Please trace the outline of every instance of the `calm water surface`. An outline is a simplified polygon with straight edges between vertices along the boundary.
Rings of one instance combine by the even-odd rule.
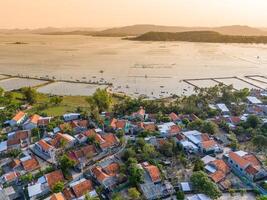
[[[218,77],[227,76],[237,76],[241,77],[254,74],[267,75],[267,45],[239,44],[220,44],[198,43],[174,42],[142,42],[122,40],[121,38],[90,37],[88,36],[55,36],[33,35],[0,35],[0,72],[8,74],[19,74],[35,76],[44,76],[55,77],[59,79],[82,80],[90,80],[95,81],[104,80],[113,83],[112,91],[119,92],[124,92],[130,95],[136,96],[143,94],[156,98],[167,96],[171,94],[186,94],[192,92],[192,87],[181,81],[182,79],[193,78]],[[11,44],[18,41],[28,43],[26,44]]]

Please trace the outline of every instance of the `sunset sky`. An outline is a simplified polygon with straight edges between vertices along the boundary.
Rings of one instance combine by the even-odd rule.
[[[34,28],[51,26],[56,27],[109,27],[139,24],[149,24],[187,26],[210,26],[233,25],[237,24],[254,26],[259,27],[267,27],[267,0],[0,0],[0,28]]]

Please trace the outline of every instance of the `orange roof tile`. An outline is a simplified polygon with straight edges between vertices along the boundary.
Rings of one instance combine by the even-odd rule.
[[[248,155],[243,156],[244,159],[250,162],[252,166],[257,167],[255,166],[260,166],[261,164],[259,160],[258,161],[257,157],[251,154],[246,154]]]
[[[204,149],[208,149],[214,147],[217,143],[213,140],[209,140],[202,142],[202,146]]]
[[[59,146],[62,141],[65,141],[67,143],[71,142],[71,139],[69,137],[68,138],[66,134],[58,133],[57,133],[55,137],[51,142],[51,145],[56,147],[60,147]]]
[[[74,193],[77,198],[78,198],[84,195],[88,192],[93,190],[93,185],[92,181],[88,180],[86,180],[78,184],[76,184],[76,185],[72,187]]]
[[[224,179],[226,175],[226,174],[221,171],[217,170],[219,171],[217,171],[214,173],[210,175],[210,176],[215,183],[217,183]]]
[[[48,185],[50,188],[51,189],[53,188],[55,184],[61,181],[62,182],[64,182],[64,177],[61,171],[62,170],[58,170],[54,171],[45,175]]]
[[[237,164],[242,168],[244,168],[248,166],[250,164],[249,161],[248,161],[241,157],[237,154],[234,152],[230,152],[229,155],[230,158]]]
[[[120,168],[119,164],[114,162],[108,165],[108,166],[103,169],[107,174],[112,176],[113,175],[118,173]]]
[[[173,112],[169,114],[169,118],[170,117],[172,121],[175,121],[179,119],[179,117]]]
[[[21,120],[26,114],[23,112],[21,111],[19,112],[14,116],[12,120],[17,121]]]
[[[6,180],[7,181],[11,181],[15,180],[18,176],[19,174],[15,172],[10,172],[4,175],[4,176]]]
[[[103,135],[102,138],[104,139],[104,143],[100,144],[101,148],[106,148],[111,147],[118,143],[118,140],[114,134],[110,133],[109,134]]]
[[[230,169],[228,166],[223,160],[218,159],[213,161],[212,160],[212,164],[216,167],[216,169],[223,172],[223,173],[227,173],[231,170]]]
[[[36,124],[37,124],[39,119],[40,119],[40,116],[36,114],[32,115],[30,118],[30,122]]]
[[[149,165],[144,167],[148,172],[153,182],[155,182],[161,179],[160,172],[158,168],[159,167],[157,167],[153,165]]]
[[[93,168],[92,171],[92,172],[99,182],[101,182],[105,180],[106,178],[110,177],[109,175],[102,171],[102,168],[98,166],[97,166]]]
[[[50,144],[49,144],[44,140],[42,139],[38,141],[38,143],[42,148],[43,149],[46,151],[47,151],[53,148]]]
[[[254,175],[258,173],[258,170],[252,166],[250,165],[244,170],[249,174],[250,174]]]
[[[51,196],[50,199],[51,200],[65,200],[65,199],[62,193],[60,192],[61,193],[56,193]]]
[[[50,120],[50,118],[42,118],[38,120],[38,125],[47,126],[49,124]]]
[[[178,125],[174,125],[170,127],[170,133],[173,134],[179,133],[181,130],[181,129]]]
[[[27,171],[29,171],[27,172],[35,170],[39,168],[40,168],[39,164],[36,158],[33,156],[32,158],[23,162],[22,163],[23,168]]]

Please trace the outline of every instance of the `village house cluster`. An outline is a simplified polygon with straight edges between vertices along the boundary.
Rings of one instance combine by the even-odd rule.
[[[2,134],[7,135],[6,139],[0,142],[1,165],[0,192],[0,199],[15,199],[22,196],[29,199],[66,200],[81,200],[87,197],[97,197],[101,199],[111,199],[113,194],[120,192],[128,198],[124,191],[129,185],[128,177],[120,175],[124,162],[122,158],[128,143],[134,144],[139,139],[139,134],[144,132],[153,133],[144,137],[145,144],[149,144],[159,151],[166,141],[174,141],[181,149],[188,161],[199,158],[204,166],[204,171],[212,182],[216,184],[222,192],[226,192],[231,189],[251,191],[257,190],[261,194],[266,195],[267,172],[261,158],[254,152],[249,152],[236,148],[229,147],[230,140],[227,134],[221,130],[214,134],[210,134],[199,130],[192,130],[185,125],[185,118],[188,123],[198,120],[197,115],[184,115],[172,112],[167,117],[169,121],[165,122],[156,121],[155,114],[146,113],[145,108],[140,107],[140,109],[128,116],[116,117],[107,112],[101,113],[102,124],[78,113],[67,113],[56,120],[52,117],[43,117],[36,114],[28,114],[22,110],[15,113],[13,118],[3,124]],[[143,172],[143,180],[136,185],[143,199],[151,200],[168,198],[176,199],[175,195],[177,191],[182,191],[188,200],[198,200],[211,199],[206,195],[195,191],[190,180],[193,171],[189,169],[183,169],[182,174],[176,183],[172,181],[174,177],[168,173],[168,169],[179,172],[179,167],[176,168],[173,157],[161,156],[155,159],[165,167],[161,167],[150,160],[144,160],[136,165]],[[247,97],[247,102],[242,102],[246,107],[245,112],[238,116],[233,116],[225,104],[221,103],[209,105],[210,109],[219,111],[218,115],[205,121],[217,124],[224,120],[229,128],[234,130],[239,123],[247,120],[250,115],[258,116],[263,123],[267,123],[267,106],[255,95]],[[71,162],[71,169],[66,169],[63,164]]]

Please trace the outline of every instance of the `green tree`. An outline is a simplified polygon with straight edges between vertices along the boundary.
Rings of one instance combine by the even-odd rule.
[[[32,181],[33,180],[33,176],[30,172],[29,174],[27,174],[20,176],[20,180],[25,183],[28,183]]]
[[[116,194],[113,194],[111,199],[114,200],[123,200],[123,197],[118,193],[114,193]]]
[[[257,200],[267,200],[267,195],[263,196],[261,196],[257,197]]]
[[[194,166],[193,171],[204,171],[204,166],[205,166],[203,161],[202,160],[198,158],[199,159],[196,159],[195,163],[194,161]]]
[[[5,92],[3,88],[1,86],[0,88],[0,97],[4,96]]]
[[[27,102],[31,104],[36,103],[37,99],[37,91],[34,89],[30,87],[25,87],[21,89],[22,92]]]
[[[60,168],[65,176],[67,175],[70,169],[74,167],[75,163],[75,161],[71,159],[65,154],[64,155],[60,157],[59,162],[59,164]]]
[[[129,180],[130,182],[133,186],[137,186],[138,184],[143,182],[144,175],[144,171],[139,167],[138,167],[136,163],[132,163],[132,165],[131,163],[128,170],[129,174]]]
[[[208,196],[213,199],[217,199],[218,198],[222,195],[221,192],[216,184],[214,184],[204,172],[200,171],[196,172],[194,172],[190,179],[193,185],[193,188],[198,192],[206,194]]]
[[[140,199],[141,194],[140,193],[134,186],[133,188],[129,188],[128,191],[129,197],[134,200]]]
[[[112,102],[112,99],[108,92],[104,89],[100,89],[98,88],[95,93],[91,96],[87,98],[87,102],[88,102],[91,108],[91,110],[93,110],[92,108],[94,108],[96,106],[98,108],[99,112],[104,111],[109,109]]]
[[[256,116],[254,115],[250,115],[247,119],[246,123],[248,127],[254,128],[258,127],[260,123],[260,119]]]
[[[208,133],[210,134],[214,134],[218,131],[218,127],[214,122],[206,121],[202,124],[202,132]]]
[[[177,190],[176,196],[177,200],[184,200],[185,199],[185,195],[183,191],[179,190],[178,192]]]
[[[64,187],[64,183],[60,181],[58,182],[53,186],[52,191],[54,193],[58,193],[63,191]]]
[[[55,96],[51,97],[49,101],[50,101],[50,103],[57,105],[58,105],[63,101],[63,97],[59,96]]]

